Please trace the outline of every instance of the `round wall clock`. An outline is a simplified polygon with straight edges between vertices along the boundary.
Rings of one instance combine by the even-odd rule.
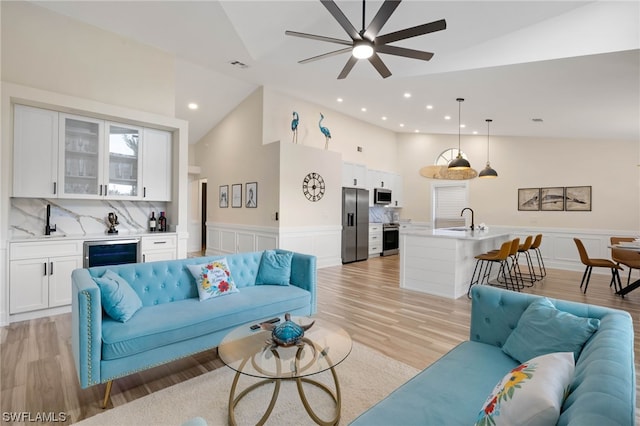
[[[325,183],[321,175],[317,173],[313,172],[306,175],[303,180],[302,187],[303,192],[306,198],[310,201],[315,202],[320,200],[323,196],[325,192]]]

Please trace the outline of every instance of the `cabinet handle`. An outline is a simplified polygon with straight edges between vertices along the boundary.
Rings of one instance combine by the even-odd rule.
[[[146,198],[146,187],[143,187],[143,198]]]
[[[57,182],[53,182],[53,194],[56,195],[57,193]]]
[[[47,274],[47,264],[48,263],[44,262],[44,276],[48,275]]]
[[[142,256],[142,262],[144,263],[146,260],[146,256],[144,253]]]
[[[102,196],[102,185],[99,185],[99,195]]]
[[[353,180],[354,182],[354,186],[357,186],[357,179],[354,178]]]
[[[52,275],[53,275],[53,262],[50,262],[50,270],[49,274]]]
[[[381,187],[384,188],[384,181],[381,181]]]
[[[155,245],[156,244],[165,244],[168,242],[166,241],[156,241],[152,243]]]

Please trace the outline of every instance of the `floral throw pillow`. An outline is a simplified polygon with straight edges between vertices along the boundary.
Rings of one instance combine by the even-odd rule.
[[[516,367],[503,377],[489,396],[479,413],[475,426],[523,425],[555,425],[559,417],[561,408],[573,378],[575,366],[573,352],[557,352],[536,357]]]
[[[221,258],[205,264],[193,265],[186,265],[196,281],[200,302],[207,299],[224,295],[239,292],[234,281],[225,258]]]

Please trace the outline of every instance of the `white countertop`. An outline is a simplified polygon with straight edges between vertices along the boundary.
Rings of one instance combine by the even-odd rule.
[[[117,234],[109,234],[105,232],[104,234],[67,235],[53,234],[49,236],[43,235],[25,237],[27,236],[21,236],[10,239],[10,242],[32,242],[55,241],[80,240],[85,241],[105,240],[126,239],[155,236],[176,235],[176,232],[152,232],[134,233],[120,232]]]
[[[498,237],[509,236],[510,232],[503,230],[494,230],[490,229],[486,230],[455,230],[442,228],[440,229],[409,229],[401,231],[401,235],[424,237],[444,238],[464,240],[472,240],[476,241],[495,238]]]

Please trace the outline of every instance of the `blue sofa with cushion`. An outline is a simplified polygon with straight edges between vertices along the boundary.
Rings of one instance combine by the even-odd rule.
[[[485,286],[477,286],[472,289],[470,339],[462,343],[354,420],[352,425],[523,425],[550,424],[584,426],[619,425],[630,426],[635,424],[636,392],[634,358],[634,337],[632,319],[627,312],[598,306],[552,299]]]
[[[293,315],[306,316],[316,313],[316,256],[280,250],[193,258],[177,260],[96,267],[72,271],[72,348],[80,384],[84,388],[107,382],[103,406],[108,403],[112,380],[209,349],[215,348],[229,331],[240,325],[283,315],[288,312]]]

